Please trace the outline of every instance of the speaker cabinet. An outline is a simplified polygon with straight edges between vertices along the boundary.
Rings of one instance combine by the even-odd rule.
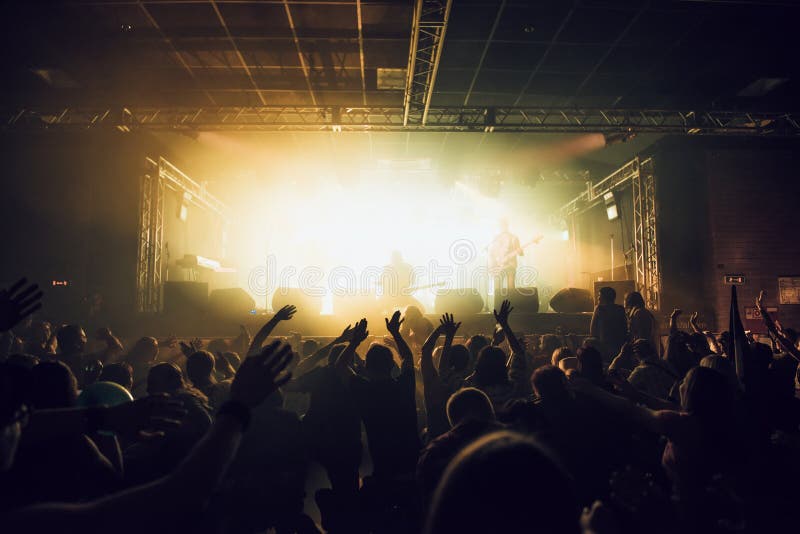
[[[555,311],[561,313],[569,313],[592,312],[594,308],[594,302],[591,294],[589,290],[580,288],[563,288],[550,298],[550,307]]]
[[[247,314],[256,307],[254,299],[243,289],[239,287],[220,289],[213,290],[210,294],[209,299],[209,311],[215,315],[230,316],[241,316]]]
[[[535,287],[528,287],[526,288],[520,288],[510,289],[504,288],[494,295],[494,309],[499,309],[503,300],[509,300],[513,308],[515,313],[526,314],[530,314],[539,313],[539,302],[538,289]]]
[[[166,281],[163,286],[163,291],[164,313],[173,315],[190,314],[195,315],[205,313],[208,307],[208,284],[201,282],[173,281]]]

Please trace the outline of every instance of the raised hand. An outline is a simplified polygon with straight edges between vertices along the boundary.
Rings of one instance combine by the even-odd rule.
[[[386,327],[390,334],[397,337],[400,333],[400,327],[404,321],[404,319],[401,319],[401,315],[400,311],[395,311],[391,318],[385,318]]]
[[[280,309],[275,313],[274,318],[279,321],[287,321],[292,319],[295,314],[297,310],[294,305],[286,305]]]
[[[366,319],[362,318],[353,328],[350,336],[351,342],[357,345],[361,343],[367,339],[369,335],[367,328],[368,324]]]
[[[461,325],[461,322],[456,323],[454,320],[453,314],[449,314],[445,313],[440,320],[440,327],[442,332],[446,336],[450,337],[454,337],[456,332]]]
[[[348,325],[336,339],[335,342],[340,342],[349,341],[352,337],[354,329],[352,325]]]
[[[188,344],[182,341],[179,344],[180,349],[184,356],[188,357],[196,352],[200,351],[203,347],[203,341],[199,338],[195,338],[188,343]]]
[[[501,305],[500,311],[494,310],[494,316],[498,324],[502,326],[508,326],[508,318],[510,314],[513,309],[509,300],[504,300]]]
[[[245,358],[234,378],[231,387],[230,399],[242,403],[251,408],[255,408],[269,396],[291,378],[291,373],[285,372],[292,359],[291,346],[276,341],[264,347],[258,354]]]
[[[672,319],[676,318],[682,314],[682,310],[678,308],[674,308],[670,316],[671,320]]]
[[[39,289],[37,284],[31,284],[23,289],[22,288],[27,282],[26,278],[21,278],[8,289],[0,291],[0,331],[4,331],[9,330],[36,311],[41,308],[41,300],[43,293]]]
[[[695,311],[695,312],[692,313],[689,320],[690,324],[697,324],[697,322],[699,318],[699,313]]]

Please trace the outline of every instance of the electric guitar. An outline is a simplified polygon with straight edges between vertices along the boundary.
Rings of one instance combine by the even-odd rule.
[[[518,247],[504,255],[494,256],[491,257],[491,267],[496,268],[503,268],[507,266],[509,262],[517,256],[526,248],[534,244],[537,244],[545,237],[541,234],[522,244]]]

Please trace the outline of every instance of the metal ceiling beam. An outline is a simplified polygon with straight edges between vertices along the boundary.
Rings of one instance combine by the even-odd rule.
[[[136,3],[148,21],[157,31],[160,35],[163,41],[177,58],[182,67],[186,70],[192,79],[196,81],[196,78],[192,68],[185,60],[182,55],[177,49],[172,41],[165,33],[152,15],[142,1],[136,1]],[[202,88],[202,91],[212,105],[216,105],[216,102],[212,95],[206,90]]]
[[[317,105],[317,101],[313,89],[310,78],[310,72],[301,48],[293,18],[291,12],[290,4],[287,0],[283,0],[283,4],[292,36],[293,40],[301,67],[302,67],[307,88],[313,105]]]
[[[410,131],[485,132],[487,109],[482,107],[431,107],[426,125],[415,123],[404,125],[405,109],[401,106],[372,106],[350,107],[328,106],[267,106],[263,107],[232,107],[92,108],[7,109],[0,111],[1,124],[6,129],[59,130],[115,129],[124,132],[139,130],[184,131],[328,131],[333,116],[343,131]],[[758,112],[680,109],[676,110],[553,108],[510,108],[494,107],[494,131],[505,132],[584,133],[591,132],[624,134],[641,133],[794,137],[800,136],[800,114],[788,112]]]
[[[235,41],[232,36],[227,24],[224,19],[219,9],[215,0],[210,0],[211,5],[229,41],[232,46],[234,51],[258,96],[262,104],[266,105],[268,103],[259,89],[250,69]]]
[[[362,104],[367,106],[366,93],[365,68],[365,61],[363,41],[363,34],[362,13],[361,0],[357,0],[356,3],[357,21],[358,37],[359,51],[360,69],[362,93]]]
[[[426,124],[429,112],[452,4],[452,0],[417,0],[415,4],[407,68],[404,98],[404,108],[403,125],[418,124],[422,126]]]
[[[492,44],[495,33],[504,12],[506,4],[506,0],[503,0],[498,8],[496,16],[489,35],[486,41],[476,68],[467,92],[464,99],[463,105],[468,105],[473,90],[491,44]]]

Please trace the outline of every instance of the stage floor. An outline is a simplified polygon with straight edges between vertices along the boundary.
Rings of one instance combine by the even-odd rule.
[[[160,337],[170,335],[181,337],[230,337],[237,336],[239,332],[239,325],[245,325],[253,336],[273,315],[267,314],[232,316],[218,316],[205,314],[192,317],[157,314],[154,315],[141,315],[132,335],[147,335]],[[522,334],[536,334],[555,333],[558,328],[565,334],[572,333],[584,336],[588,335],[591,318],[591,313],[536,313],[532,314],[511,313],[510,324],[513,330]],[[298,312],[292,320],[281,322],[272,333],[283,337],[291,332],[297,332],[304,336],[315,337],[329,337],[338,335],[346,325],[354,322],[360,318],[331,315],[308,316]],[[487,312],[469,315],[455,316],[455,320],[463,322],[458,336],[481,334],[488,335],[493,332],[495,325],[493,314]],[[383,318],[375,318],[369,321],[369,330],[371,335],[387,335]],[[440,315],[426,313],[426,317],[436,325],[439,321]]]

